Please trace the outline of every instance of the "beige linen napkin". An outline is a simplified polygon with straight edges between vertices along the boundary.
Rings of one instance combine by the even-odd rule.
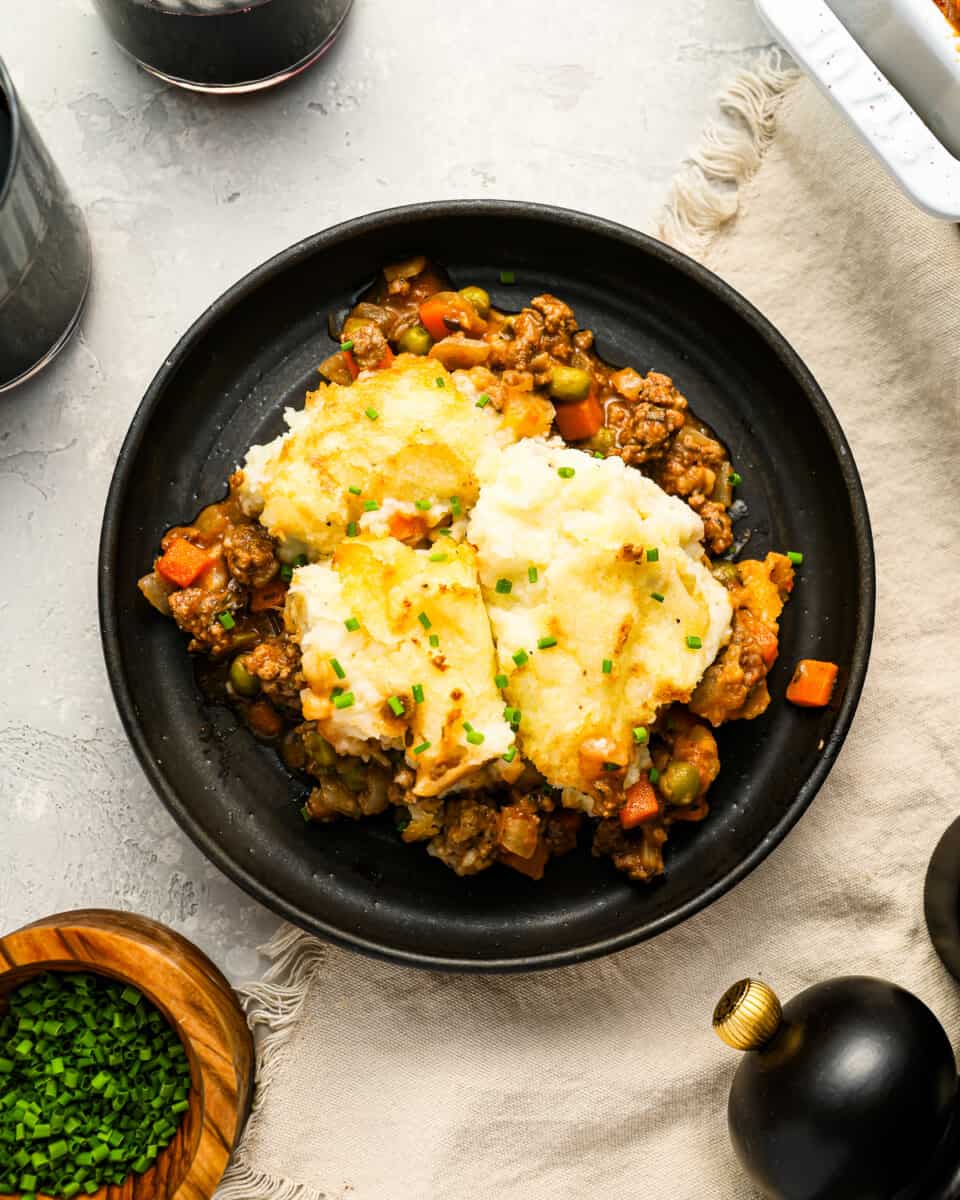
[[[927,218],[907,203],[812,86],[766,71],[738,81],[726,101],[747,122],[746,133],[714,132],[677,187],[662,234],[692,250],[751,299],[785,334],[819,378],[849,437],[868,493],[879,564],[879,616],[869,678],[849,741],[814,806],[781,848],[733,892],[676,930],[610,959],[545,974],[487,978],[429,974],[375,962],[286,930],[271,949],[274,965],[266,981],[249,989],[250,1017],[263,1033],[259,1102],[219,1200],[441,1200],[669,1197],[673,1200],[734,1200],[751,1194],[727,1143],[724,1103],[737,1059],[709,1031],[712,1006],[726,984],[745,975],[761,975],[787,997],[815,981],[852,971],[885,976],[914,988],[960,1040],[960,990],[939,965],[923,929],[922,886],[926,863],[941,832],[960,810],[956,656],[960,574],[960,231]]]

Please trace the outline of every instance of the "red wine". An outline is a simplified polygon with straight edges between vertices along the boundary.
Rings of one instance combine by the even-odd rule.
[[[246,90],[284,80],[314,62],[334,40],[353,0],[93,0],[118,44],[149,70],[172,82],[206,90]]]
[[[12,83],[0,61],[0,391],[30,376],[59,350],[77,324],[87,290],[90,268],[90,248],[83,216],[72,201],[60,175],[25,111],[19,106]]]

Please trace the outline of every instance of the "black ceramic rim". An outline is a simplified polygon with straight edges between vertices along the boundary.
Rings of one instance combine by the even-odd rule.
[[[828,775],[848,733],[866,677],[874,626],[876,581],[872,535],[865,495],[849,444],[828,401],[804,363],[773,325],[738,292],[693,259],[645,234],[593,215],[546,205],[485,199],[431,202],[378,211],[332,227],[295,244],[253,270],[214,302],[183,336],[152,381],[134,417],[120,451],[106,503],[100,543],[98,589],[102,645],[111,686],[124,728],[150,783],[181,828],[219,869],[262,904],[304,929],[367,954],[420,967],[474,972],[531,970],[568,965],[612,953],[662,933],[699,912],[739,883],[779,844],[804,813]],[[860,585],[856,603],[860,618],[848,665],[848,682],[833,725],[816,764],[764,838],[730,870],[677,909],[612,936],[567,949],[506,958],[467,958],[397,949],[330,925],[283,898],[239,865],[201,826],[152,756],[126,681],[113,584],[123,497],[133,482],[132,470],[142,440],[167,385],[209,330],[265,283],[296,264],[351,237],[388,226],[402,242],[405,225],[435,216],[491,219],[512,217],[545,222],[574,236],[579,231],[612,239],[640,250],[684,276],[736,314],[763,341],[805,395],[831,447],[849,498]]]
[[[11,119],[11,138],[9,160],[6,165],[5,174],[0,175],[0,209],[4,205],[15,171],[19,153],[21,127],[17,94],[10,76],[2,59],[0,59],[0,94],[6,102]],[[0,164],[1,171],[4,164]]]

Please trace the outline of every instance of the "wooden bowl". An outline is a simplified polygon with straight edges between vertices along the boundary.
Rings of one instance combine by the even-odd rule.
[[[109,910],[81,910],[51,916],[26,926],[0,939],[0,1008],[5,996],[29,979],[45,971],[88,971],[134,985],[162,1012],[181,1039],[191,1065],[190,1105],[176,1134],[147,1172],[96,1192],[93,1200],[210,1200],[248,1116],[253,1087],[254,1044],[238,1001],[224,976],[200,950],[168,927],[135,914]]]

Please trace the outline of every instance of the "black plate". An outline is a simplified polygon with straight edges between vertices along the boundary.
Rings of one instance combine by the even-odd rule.
[[[779,334],[744,299],[701,266],[648,237],[593,217],[535,205],[472,201],[421,205],[365,216],[307,239],[258,268],[218,300],[187,333],[153,380],[124,442],[108,498],[100,550],[100,606],[106,663],[121,717],[147,775],[178,823],[220,868],[255,897],[300,926],[355,947],[417,964],[465,969],[509,969],[559,965],[606,953],[654,935],[697,912],[745,876],[788,832],[821,786],[849,728],[867,668],[874,613],[874,566],[868,514],[855,464],[835,416],[808,371]],[[297,808],[305,788],[224,709],[203,706],[181,633],[140,599],[135,580],[150,568],[162,532],[225,493],[225,481],[249,445],[277,435],[284,405],[300,406],[318,362],[330,352],[327,314],[349,304],[385,262],[422,251],[446,265],[458,285],[480,282],[504,308],[516,308],[546,289],[571,302],[582,325],[594,329],[605,360],[671,374],[700,417],[719,430],[742,477],[752,557],[773,549],[800,549],[807,558],[784,619],[781,657],[770,678],[774,702],[764,718],[725,726],[720,735],[722,770],[711,794],[713,812],[704,824],[676,831],[668,844],[665,879],[636,886],[585,850],[553,862],[539,884],[499,866],[472,879],[460,879],[418,847],[403,846],[387,820],[305,828]],[[844,669],[830,710],[801,712],[781,700],[793,661],[808,656],[838,661]],[[498,282],[503,267],[516,271],[515,287]]]

